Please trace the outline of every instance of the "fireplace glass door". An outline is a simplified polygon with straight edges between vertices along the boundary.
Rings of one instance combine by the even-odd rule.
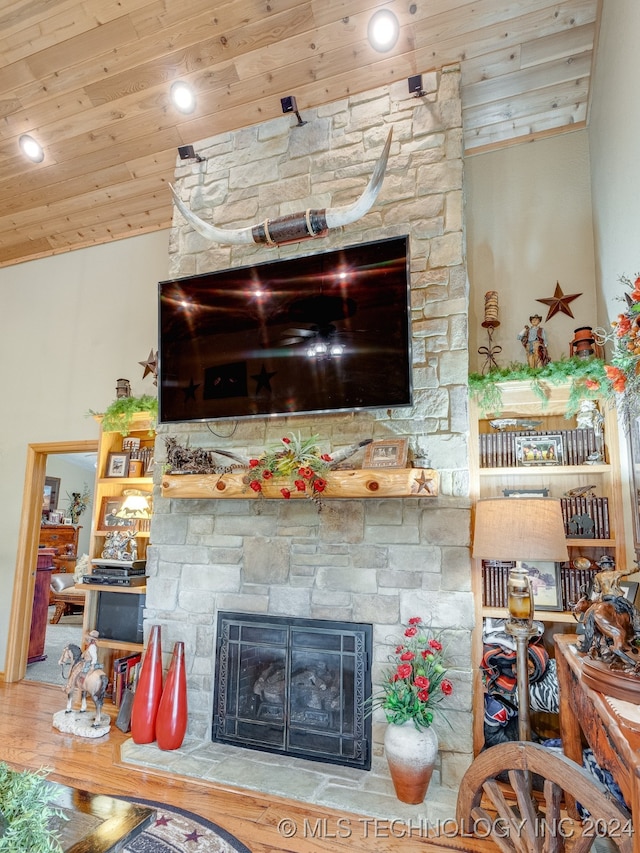
[[[263,750],[366,769],[370,768],[371,725],[365,704],[371,693],[371,625],[220,612],[218,616],[218,635],[214,703],[213,740]]]

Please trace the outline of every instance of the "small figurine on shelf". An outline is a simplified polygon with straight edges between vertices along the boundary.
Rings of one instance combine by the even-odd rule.
[[[532,325],[525,325],[517,337],[521,342],[527,355],[527,363],[530,368],[543,367],[551,361],[548,352],[546,334],[544,328],[540,325],[542,318],[540,315],[536,314],[529,317],[529,323]]]
[[[135,528],[127,531],[111,531],[106,533],[104,547],[100,556],[104,559],[110,559],[122,561],[133,561],[137,559],[137,553],[136,532]]]

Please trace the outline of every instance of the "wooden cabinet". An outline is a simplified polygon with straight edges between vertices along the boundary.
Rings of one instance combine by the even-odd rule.
[[[72,562],[71,571],[78,555],[78,538],[82,525],[66,525],[44,524],[40,527],[39,546],[42,547],[55,549],[54,566],[56,571],[67,571]]]
[[[113,463],[113,454],[129,454],[128,450],[123,450],[123,437],[120,433],[101,431],[98,452],[90,544],[90,560],[102,558],[110,534],[114,532],[135,532],[137,559],[145,559],[149,536],[149,520],[132,521],[117,519],[113,512],[126,497],[126,492],[131,488],[152,495],[152,478],[150,474],[132,477],[107,475],[119,469]],[[90,583],[82,585],[86,592],[83,628],[85,633],[96,628],[101,592],[120,594],[124,596],[146,596],[146,586],[122,587]],[[155,435],[147,414],[135,415],[128,437],[139,440],[140,448],[131,452],[131,458],[142,458],[148,471],[148,460],[152,458]],[[97,639],[97,645],[100,650],[100,658],[109,674],[112,661],[119,651],[127,652],[142,649],[142,643],[116,639]]]
[[[55,548],[43,548],[38,551],[35,570],[36,576],[35,580],[27,660],[28,664],[47,659],[44,653],[46,629],[48,614],[50,585],[53,568],[53,559],[55,555]]]
[[[575,620],[568,607],[579,595],[580,579],[587,580],[599,570],[595,562],[606,555],[621,567],[627,566],[622,502],[617,416],[614,408],[597,403],[602,417],[602,462],[586,464],[595,439],[572,418],[565,418],[569,399],[569,386],[547,386],[548,400],[544,403],[527,382],[501,382],[502,408],[499,416],[488,418],[481,413],[472,399],[470,407],[470,492],[473,503],[480,498],[502,497],[506,491],[532,492],[545,490],[549,497],[561,499],[567,511],[566,526],[569,562],[557,567],[561,588],[557,593],[562,605],[561,611],[535,610],[535,618],[545,623],[545,646],[553,653],[552,633],[560,631],[575,631]],[[484,583],[486,567],[481,560],[474,560],[472,581],[476,610],[473,659],[477,675],[474,741],[477,751],[483,744],[483,689],[480,680],[480,665],[483,650],[482,629],[484,616],[507,617],[506,600],[495,603],[488,594],[492,585]],[[541,438],[545,434],[558,437],[563,464],[550,464],[529,459],[523,464],[522,449],[529,436]],[[585,515],[594,516],[594,527],[585,529],[574,520]],[[501,419],[512,419],[515,423],[498,431],[490,422]],[[594,499],[580,498],[584,502],[571,503],[570,494],[583,493],[596,495]],[[517,422],[522,420],[540,421],[529,429]],[[598,515],[598,507],[608,509],[608,522]]]

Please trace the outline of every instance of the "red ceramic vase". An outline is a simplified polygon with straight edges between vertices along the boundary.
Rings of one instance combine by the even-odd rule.
[[[144,656],[133,700],[131,719],[131,733],[134,743],[141,744],[152,743],[156,737],[156,720],[162,692],[162,668],[161,629],[160,625],[153,625],[151,630],[147,647]]]
[[[182,744],[187,726],[187,690],[183,642],[175,642],[172,659],[160,703],[156,720],[156,736],[158,747],[163,750],[171,750],[179,748]]]

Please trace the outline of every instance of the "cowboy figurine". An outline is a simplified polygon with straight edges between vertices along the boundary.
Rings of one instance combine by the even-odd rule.
[[[79,659],[74,663],[69,672],[66,683],[62,688],[65,692],[69,693],[76,685],[82,689],[82,685],[84,678],[91,670],[101,668],[101,664],[97,661],[97,649],[96,640],[99,636],[99,632],[95,630],[91,630],[83,637],[86,647]]]
[[[544,366],[550,362],[550,358],[548,354],[546,335],[544,328],[540,325],[542,318],[539,314],[530,316],[529,321],[531,325],[525,325],[521,332],[517,336],[525,349],[527,356],[527,360],[528,366],[532,368]]]
[[[83,665],[82,672],[87,673],[92,669],[101,668],[101,664],[97,661],[97,648],[96,641],[99,636],[99,632],[95,630],[91,630],[86,634],[84,638],[86,646],[81,658]]]

